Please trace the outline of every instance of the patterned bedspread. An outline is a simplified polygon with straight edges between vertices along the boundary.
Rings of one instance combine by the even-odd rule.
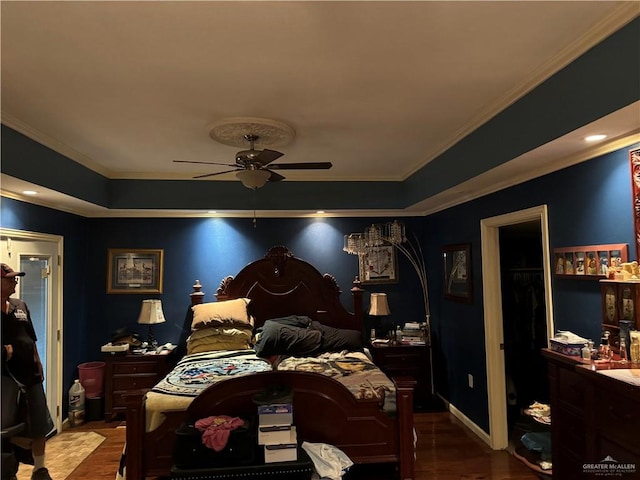
[[[233,350],[229,351],[218,351],[193,354],[185,356],[168,375],[151,390],[155,392],[176,395],[194,397],[213,383],[230,378],[242,375],[272,370],[271,366],[266,359],[258,358],[253,350]]]
[[[270,363],[266,360],[256,356],[254,350],[230,350],[199,353],[187,355],[181,359],[171,372],[147,393],[145,405],[146,417],[146,431],[152,431],[162,423],[165,417],[163,411],[184,411],[196,396],[210,385],[216,382],[242,375],[272,370]]]
[[[327,353],[314,357],[289,357],[277,363],[277,370],[290,370],[314,372],[334,378],[347,387],[356,398],[378,398],[384,412],[391,413],[396,412],[396,393],[394,384],[363,352],[345,352],[336,353]]]

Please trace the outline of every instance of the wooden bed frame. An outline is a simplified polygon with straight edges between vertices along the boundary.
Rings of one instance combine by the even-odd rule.
[[[298,440],[331,444],[343,450],[356,464],[398,462],[401,480],[414,479],[413,379],[406,377],[394,378],[397,390],[397,410],[395,418],[383,413],[377,400],[359,400],[345,387],[334,379],[313,373],[286,371],[274,371],[236,377],[220,382],[209,387],[193,400],[186,412],[165,412],[166,419],[155,431],[145,432],[144,400],[134,394],[127,399],[126,474],[128,480],[141,480],[148,476],[170,476],[176,428],[187,418],[196,419],[216,414],[242,415],[255,415],[256,407],[251,397],[269,385],[290,385],[294,392],[294,421],[298,434]],[[249,264],[234,277],[225,277],[216,294],[218,301],[243,297],[251,298],[250,313],[255,316],[256,326],[261,326],[267,319],[293,315],[305,315],[326,325],[363,331],[362,289],[356,281],[351,291],[353,298],[353,313],[348,312],[340,303],[340,290],[334,277],[328,274],[322,275],[310,264],[293,256],[286,247],[279,246],[271,248],[263,258]],[[203,295],[197,291],[192,294],[192,303],[202,303]]]

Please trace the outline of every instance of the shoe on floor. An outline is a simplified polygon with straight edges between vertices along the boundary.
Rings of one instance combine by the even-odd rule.
[[[52,480],[51,476],[49,474],[48,469],[43,467],[37,470],[32,473],[31,480]]]

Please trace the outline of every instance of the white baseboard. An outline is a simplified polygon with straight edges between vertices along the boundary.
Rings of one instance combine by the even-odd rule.
[[[491,448],[491,443],[490,436],[476,424],[465,415],[452,404],[443,398],[438,394],[441,399],[450,413],[460,421],[485,443]]]

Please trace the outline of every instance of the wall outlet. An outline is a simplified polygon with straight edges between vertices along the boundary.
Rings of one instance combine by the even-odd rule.
[[[472,374],[468,374],[468,382],[469,388],[474,388],[474,379]]]

